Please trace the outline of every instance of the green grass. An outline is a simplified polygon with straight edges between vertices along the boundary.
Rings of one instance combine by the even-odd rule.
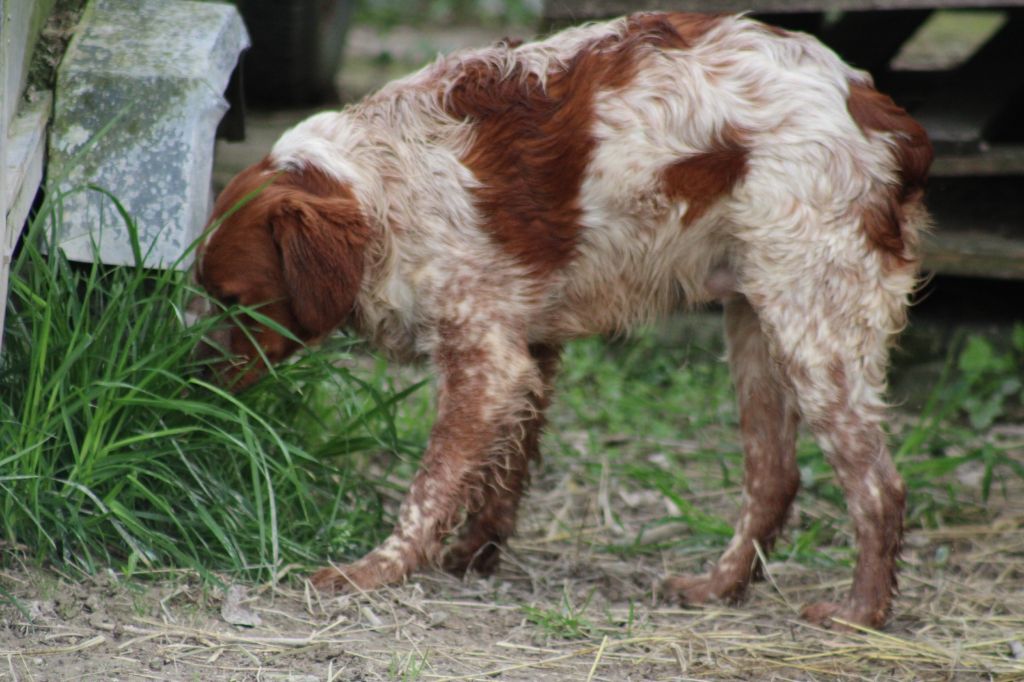
[[[389,662],[387,674],[390,679],[396,682],[414,682],[420,679],[423,674],[429,667],[428,652],[421,653],[411,651],[405,654],[393,653]]]
[[[362,553],[380,539],[385,523],[375,485],[365,479],[366,461],[378,453],[418,453],[421,443],[407,441],[394,426],[403,392],[392,387],[380,364],[357,375],[342,365],[350,358],[352,341],[340,338],[284,367],[245,393],[235,396],[199,378],[191,350],[212,325],[243,311],[232,309],[190,328],[183,325],[183,308],[195,292],[181,271],[71,264],[57,252],[45,256],[36,245],[59,217],[58,205],[45,208],[35,219],[13,268],[0,375],[0,530],[5,547],[44,562],[89,571],[110,565],[129,573],[172,566],[234,572],[265,579],[291,563],[312,564]]]
[[[584,615],[594,595],[593,591],[578,605],[574,605],[570,596],[567,591],[563,592],[561,604],[558,608],[545,608],[529,605],[521,606],[526,621],[532,624],[549,637],[566,640],[587,639],[593,636],[599,628]]]
[[[554,408],[556,416],[548,449],[557,459],[581,460],[579,439],[583,440],[582,466],[587,486],[597,486],[604,475],[631,490],[657,490],[675,509],[648,521],[637,535],[601,548],[625,556],[663,551],[706,552],[724,546],[731,534],[731,523],[738,509],[743,460],[738,435],[738,418],[726,365],[718,360],[722,348],[693,348],[654,329],[629,339],[607,343],[593,339],[571,344],[567,350]],[[1018,324],[1008,338],[992,341],[976,335],[960,339],[950,351],[945,370],[931,389],[923,412],[914,415],[900,414],[894,422],[889,444],[908,487],[907,528],[936,528],[951,524],[984,522],[989,517],[988,502],[991,495],[1007,495],[1007,482],[1024,478],[1024,465],[1011,453],[1012,444],[992,435],[992,426],[1019,421],[1024,401],[1024,324]],[[853,551],[843,495],[825,458],[811,438],[804,435],[799,442],[797,454],[802,483],[800,513],[776,548],[775,555],[809,565],[826,566],[851,563]],[[644,535],[667,523],[684,523],[688,532],[660,542],[648,542]],[[708,501],[708,492],[731,489],[735,492]]]
[[[894,457],[908,485],[908,514],[911,521],[926,527],[938,527],[960,522],[969,522],[985,516],[985,507],[995,489],[1006,495],[1006,481],[1024,477],[1024,464],[1012,454],[1012,445],[993,434],[993,427],[1001,423],[1019,423],[1024,414],[1024,323],[1016,323],[1008,337],[995,342],[978,334],[959,339],[953,344],[943,372],[920,414],[895,447]],[[956,473],[968,470],[980,471],[980,486],[969,486],[959,482]]]
[[[610,434],[625,434],[652,439],[679,439],[682,434],[691,435],[706,427],[733,424],[735,416],[728,370],[711,351],[662,341],[652,329],[632,337],[608,342],[593,337],[568,345],[564,354],[556,401],[572,411],[578,428],[597,431],[593,434],[601,439]]]

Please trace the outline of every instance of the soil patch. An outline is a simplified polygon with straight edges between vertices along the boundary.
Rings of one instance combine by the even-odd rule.
[[[649,551],[630,557],[607,550],[649,519],[666,513],[662,496],[607,476],[595,487],[575,464],[548,463],[527,502],[521,528],[496,577],[460,580],[440,573],[422,573],[404,586],[367,594],[325,598],[303,585],[300,569],[286,570],[276,583],[223,590],[205,587],[196,576],[176,572],[161,580],[126,580],[110,572],[83,580],[31,569],[3,571],[0,584],[17,599],[20,609],[8,603],[0,611],[0,679],[205,680],[611,680],[1024,679],[1024,497],[1019,487],[994,501],[992,523],[909,533],[903,557],[902,594],[886,632],[836,633],[811,626],[798,619],[799,606],[812,599],[834,598],[848,587],[849,567],[815,569],[787,560],[769,561],[766,581],[755,584],[743,605],[685,610],[659,600],[658,583],[666,573],[698,570],[722,549]],[[695,498],[710,509],[735,507],[738,489],[698,493]],[[684,526],[658,526],[654,539],[665,543],[688,532]]]

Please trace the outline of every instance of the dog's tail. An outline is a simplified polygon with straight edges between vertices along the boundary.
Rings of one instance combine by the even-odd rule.
[[[883,197],[865,212],[862,221],[863,228],[870,243],[880,250],[894,264],[916,266],[919,260],[920,233],[930,225],[930,219],[924,205],[924,192],[927,175],[933,159],[933,148],[924,128],[888,96],[877,91],[869,81],[852,80],[849,84],[847,107],[850,114],[866,137],[873,139],[882,139],[889,148],[895,164],[896,176],[887,186]]]

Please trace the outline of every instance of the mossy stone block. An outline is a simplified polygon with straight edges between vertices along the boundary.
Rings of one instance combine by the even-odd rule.
[[[175,263],[202,231],[210,205],[210,182],[216,127],[228,106],[223,94],[240,54],[248,45],[248,36],[236,8],[230,4],[166,0],[91,0],[58,72],[48,174],[49,191],[64,193],[62,227],[56,243],[74,260],[128,265],[135,261],[130,233],[112,196],[125,208],[138,224],[140,248],[148,266],[161,267]]]

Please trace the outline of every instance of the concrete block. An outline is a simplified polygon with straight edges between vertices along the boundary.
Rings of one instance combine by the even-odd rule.
[[[129,264],[135,261],[129,234],[111,199],[88,185],[110,191],[136,219],[145,264],[156,267],[173,265],[201,232],[210,207],[210,183],[216,126],[227,108],[223,93],[241,52],[248,46],[248,36],[235,6],[220,3],[167,0],[91,0],[58,72],[48,171],[48,192],[64,192],[62,226],[56,241],[71,260],[93,261],[95,253],[104,264]]]

